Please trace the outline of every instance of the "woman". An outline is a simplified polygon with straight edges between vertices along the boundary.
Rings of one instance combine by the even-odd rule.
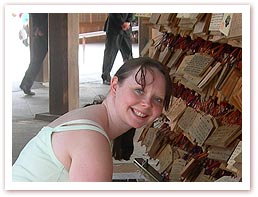
[[[106,98],[101,104],[88,106],[88,107],[74,110],[65,114],[51,123],[40,131],[37,136],[32,139],[21,152],[17,160],[13,166],[13,181],[112,181],[112,155],[110,145],[110,141],[125,133],[132,128],[140,128],[147,124],[151,124],[162,113],[163,107],[167,110],[170,102],[171,90],[171,83],[169,75],[165,67],[160,63],[147,57],[139,57],[141,58],[132,59],[123,64],[112,79],[110,86],[110,91]]]

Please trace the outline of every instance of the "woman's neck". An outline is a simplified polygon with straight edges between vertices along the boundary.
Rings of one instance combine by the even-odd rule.
[[[108,96],[103,102],[103,104],[105,107],[107,111],[107,115],[108,125],[107,125],[110,139],[114,139],[119,136],[126,132],[126,131],[130,129],[130,127],[124,123],[122,121],[118,115],[117,115],[116,111],[116,107],[114,104],[114,102],[111,97]]]

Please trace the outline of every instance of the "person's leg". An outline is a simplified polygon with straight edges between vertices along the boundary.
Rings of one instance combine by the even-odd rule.
[[[124,62],[129,59],[133,58],[132,49],[132,43],[131,38],[127,35],[125,35],[121,41],[120,47],[120,51]]]
[[[106,84],[110,83],[111,78],[110,73],[112,69],[116,56],[118,52],[118,49],[116,45],[116,40],[117,36],[115,35],[110,34],[109,36],[107,33],[106,37],[105,46],[103,62],[102,71],[102,75],[103,83]]]
[[[31,92],[31,88],[35,79],[37,76],[39,72],[42,65],[44,59],[47,53],[48,49],[48,43],[47,38],[46,38],[42,36],[38,36],[34,38],[31,52],[31,61],[22,81],[20,87],[24,92],[24,93],[29,95],[33,95],[36,93]]]

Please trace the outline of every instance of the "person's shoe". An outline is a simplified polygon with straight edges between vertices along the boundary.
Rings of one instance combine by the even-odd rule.
[[[108,85],[110,85],[110,81],[106,80],[103,80],[103,84]]]
[[[32,96],[36,94],[30,90],[26,85],[20,85],[20,89],[22,89],[25,94],[28,95]]]
[[[111,77],[109,76],[107,76],[103,74],[102,73],[101,77],[103,81],[103,84],[108,85],[110,85]]]

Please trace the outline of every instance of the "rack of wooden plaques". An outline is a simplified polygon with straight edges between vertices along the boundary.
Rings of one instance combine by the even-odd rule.
[[[162,176],[162,180],[174,182],[187,181],[210,182],[223,180],[232,181],[241,181],[242,175],[242,46],[242,15],[238,13],[218,13],[184,14],[170,13],[158,14],[151,14],[150,21],[153,25],[153,31],[159,32],[146,45],[141,52],[141,56],[148,56],[160,61],[169,69],[172,82],[173,97],[168,111],[152,124],[143,129],[138,140],[146,149],[149,159],[156,164],[151,166]]]

